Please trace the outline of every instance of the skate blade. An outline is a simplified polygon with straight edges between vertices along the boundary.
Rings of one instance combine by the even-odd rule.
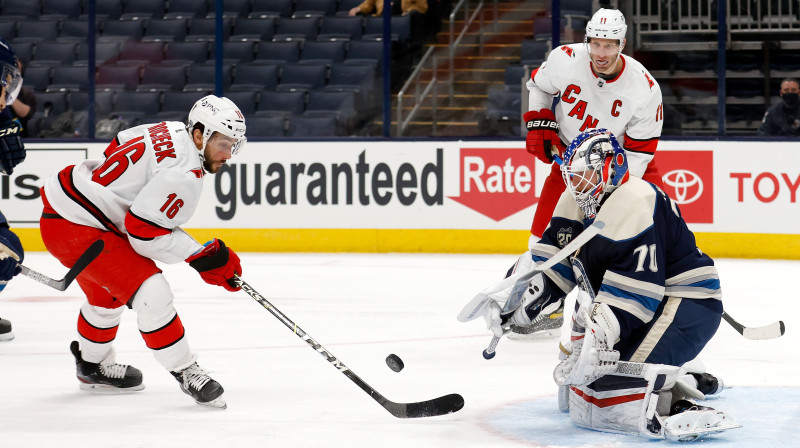
[[[218,409],[226,409],[227,405],[225,401],[222,397],[219,397],[215,399],[207,402],[202,402],[196,401],[196,403],[200,405]]]
[[[741,424],[734,423],[722,426],[685,432],[679,431],[665,431],[664,435],[667,440],[675,442],[688,442],[698,440],[707,436],[723,432],[731,429],[742,428]]]
[[[524,334],[526,333],[517,333],[512,331],[507,334],[508,339],[515,340],[543,340],[559,338],[561,333],[560,327],[556,329],[540,330],[540,331]]]
[[[115,395],[116,394],[126,394],[135,392],[143,390],[145,387],[143,383],[137,386],[126,388],[120,388],[108,385],[100,384],[96,384],[80,383],[80,389],[89,391],[94,393],[103,394]]]

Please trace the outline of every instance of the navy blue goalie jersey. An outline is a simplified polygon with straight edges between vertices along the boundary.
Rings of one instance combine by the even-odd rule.
[[[639,326],[651,321],[665,297],[720,300],[721,294],[718,273],[711,258],[697,248],[695,238],[681,216],[678,206],[662,191],[652,184],[638,178],[632,178],[606,197],[595,219],[606,223],[602,231],[579,250],[578,257],[584,266],[598,302],[607,303],[627,326]],[[540,263],[548,259],[593,222],[585,219],[570,192],[566,191],[559,200],[549,225],[540,241],[532,250],[534,262]],[[572,291],[576,283],[570,261],[566,259],[547,272],[548,278],[564,292]]]

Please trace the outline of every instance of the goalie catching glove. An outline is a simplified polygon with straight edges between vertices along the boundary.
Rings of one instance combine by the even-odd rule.
[[[613,346],[619,338],[620,332],[619,322],[610,307],[603,303],[590,303],[589,308],[581,307],[576,314],[576,324],[586,328],[582,342],[576,341],[573,351],[557,365],[554,371],[554,380],[559,386],[570,385],[586,385],[603,376],[613,373],[616,369],[620,354],[617,350],[613,350]]]
[[[234,280],[236,276],[241,276],[242,271],[239,257],[231,250],[220,239],[214,239],[204,244],[203,249],[184,260],[193,268],[198,271],[205,282],[212,285],[221,286],[230,291],[237,291],[241,289]]]
[[[553,112],[549,109],[543,109],[538,111],[532,111],[526,112],[523,116],[527,130],[526,145],[527,151],[545,163],[552,163],[555,155],[561,156],[564,151],[564,147],[561,143],[559,135],[559,126],[555,119]]]

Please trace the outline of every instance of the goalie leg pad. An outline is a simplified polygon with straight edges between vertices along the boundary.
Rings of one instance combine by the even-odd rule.
[[[140,332],[146,344],[152,351],[157,361],[170,371],[177,371],[190,365],[194,362],[195,358],[185,337],[185,331],[180,319],[173,305],[173,297],[169,285],[163,275],[159,273],[148,278],[141,286],[131,302],[131,307],[137,314],[137,321]]]
[[[569,412],[572,422],[578,426],[599,431],[636,435],[640,435],[640,423],[643,413],[648,407],[652,394],[647,381],[643,379],[613,376],[606,376],[586,386],[569,386]]]

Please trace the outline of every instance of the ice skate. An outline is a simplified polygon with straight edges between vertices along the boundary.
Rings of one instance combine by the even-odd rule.
[[[188,367],[178,372],[170,372],[180,384],[183,392],[191,396],[198,404],[225,409],[227,406],[225,401],[222,397],[224,390],[222,386],[216,381],[211,378],[206,371],[199,367],[196,362]]]
[[[508,334],[508,339],[525,340],[550,339],[559,337],[561,328],[564,320],[563,315],[563,303],[554,313],[543,313],[535,318],[531,325],[523,327],[511,324],[510,328],[512,330]]]
[[[670,410],[670,415],[663,423],[664,435],[668,440],[683,442],[696,440],[709,435],[741,427],[740,425],[724,412],[708,407],[697,405],[687,400],[680,400],[673,404]]]
[[[15,336],[12,331],[12,326],[11,322],[5,319],[0,318],[0,341],[8,341],[13,340]]]
[[[142,372],[134,367],[115,363],[92,363],[82,359],[78,341],[72,341],[70,348],[75,358],[76,364],[77,378],[81,382],[80,388],[86,390],[94,390],[99,392],[120,393],[138,391],[144,389],[142,382]]]

